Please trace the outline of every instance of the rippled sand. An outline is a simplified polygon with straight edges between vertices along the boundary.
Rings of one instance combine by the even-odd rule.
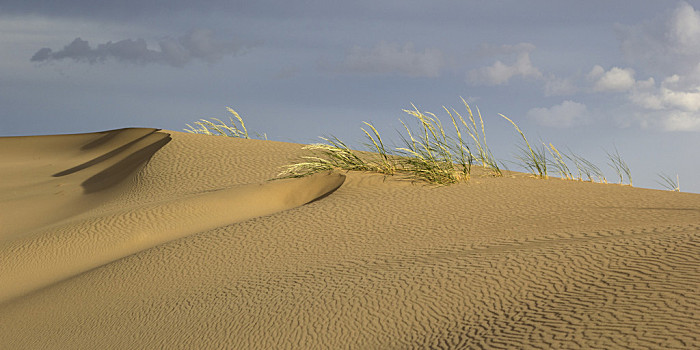
[[[516,172],[500,179],[481,175],[478,168],[470,183],[438,187],[367,174],[319,174],[312,177],[268,182],[283,166],[302,154],[302,145],[199,135],[152,129],[124,129],[92,134],[0,138],[0,349],[47,348],[222,348],[263,349],[342,348],[375,349],[432,348],[621,348],[644,349],[700,348],[700,195],[552,179],[538,180]]]

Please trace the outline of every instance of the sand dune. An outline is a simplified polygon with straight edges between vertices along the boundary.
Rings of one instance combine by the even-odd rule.
[[[302,154],[301,145],[198,135],[152,129],[123,129],[91,134],[0,138],[0,348],[362,348],[634,348],[700,348],[700,195],[551,179],[541,181],[519,173],[500,178],[476,176],[468,183],[438,188],[369,174],[319,174],[312,177],[268,182],[282,166]]]

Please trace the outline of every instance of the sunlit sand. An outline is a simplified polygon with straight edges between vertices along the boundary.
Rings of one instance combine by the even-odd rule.
[[[288,349],[324,348],[391,349],[416,348],[700,348],[700,195],[552,178],[546,180],[504,170],[504,177],[493,177],[488,170],[473,169],[470,181],[442,187],[366,173],[319,173],[309,177],[270,181],[284,166],[304,153],[300,144],[198,135],[155,129],[133,128],[86,134],[0,138],[0,349],[43,348],[195,348]]]

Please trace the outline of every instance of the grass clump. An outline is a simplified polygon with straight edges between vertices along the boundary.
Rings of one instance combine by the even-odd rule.
[[[461,99],[468,113],[469,124],[460,113],[453,109],[451,113],[447,108],[443,107],[450,117],[456,130],[460,147],[465,149],[470,160],[475,160],[481,162],[483,167],[491,169],[495,176],[503,176],[497,161],[487,146],[485,138],[485,131],[483,119],[477,106],[477,114],[479,118],[481,133],[479,133],[472,110],[465,100],[462,97]],[[452,113],[458,116],[460,122],[465,127],[468,134],[473,141],[476,150],[476,154],[472,153],[463,140],[461,134],[460,129]],[[466,154],[462,154],[463,159]]]
[[[517,125],[516,123],[501,113],[500,115],[511,123],[521,136],[528,148],[520,147],[521,155],[516,156],[522,163],[525,167],[529,169],[532,174],[536,176],[544,179],[548,178],[546,153],[544,145],[540,148],[533,149],[521,129]]]
[[[234,116],[230,118],[230,126],[218,118],[211,118],[214,122],[205,119],[201,119],[198,121],[193,123],[195,126],[188,124],[185,125],[189,128],[183,130],[190,133],[242,138],[246,139],[250,139],[248,131],[241,116],[236,111],[229,107],[226,107],[227,111]],[[261,135],[256,135],[267,140],[266,134]],[[240,126],[236,125],[236,121],[232,118],[235,117]]]
[[[457,111],[445,109],[450,116],[454,133],[445,130],[442,122],[434,113],[422,112],[414,105],[412,110],[404,110],[418,126],[411,127],[411,123],[400,120],[406,134],[398,132],[403,143],[402,147],[388,148],[377,129],[370,123],[364,122],[368,129],[362,128],[367,141],[363,144],[374,156],[363,155],[362,157],[337,138],[322,138],[327,144],[315,144],[304,148],[317,154],[303,157],[303,162],[285,166],[279,177],[299,177],[322,171],[335,169],[348,171],[353,170],[378,172],[387,175],[399,175],[441,185],[469,180],[472,164],[477,160],[490,169],[497,175],[501,175],[501,171],[495,159],[486,145],[483,120],[479,114],[481,129],[480,133],[471,110],[465,101],[471,125]],[[477,152],[475,155],[462,135],[467,134],[475,141]],[[466,133],[462,129],[460,125],[466,128]]]
[[[615,151],[616,152],[612,154],[607,152],[606,153],[610,162],[608,163],[617,173],[620,180],[620,184],[623,184],[624,176],[622,175],[626,175],[629,181],[629,185],[632,186],[632,180],[630,168],[620,155],[616,147],[614,147]]]
[[[557,170],[560,175],[562,179],[574,180],[574,177],[564,159],[566,155],[561,153],[552,143],[549,143],[549,147],[544,146],[550,154],[553,159],[551,163]]]
[[[336,137],[322,138],[327,144],[317,143],[303,147],[303,149],[311,151],[313,155],[301,157],[304,161],[285,166],[283,171],[277,176],[280,178],[293,178],[302,177],[319,172],[337,169],[342,169],[350,171],[369,171],[382,172],[383,168],[365,160],[360,157],[344,143]]]
[[[413,131],[406,123],[400,120],[408,136],[401,135],[405,147],[396,148],[400,156],[399,161],[403,171],[410,174],[414,177],[419,178],[431,183],[444,184],[457,182],[461,179],[468,179],[471,168],[471,160],[467,158],[456,158],[457,155],[468,157],[468,148],[466,154],[462,148],[464,142],[457,144],[451,144],[452,140],[445,132],[441,122],[434,114],[421,112],[413,105],[414,110],[405,110],[403,111],[417,119],[420,123],[418,132]],[[459,162],[461,171],[455,171],[455,162]]]
[[[594,182],[607,183],[607,179],[605,178],[604,174],[600,168],[590,161],[580,156],[575,154],[569,150],[570,155],[565,155],[565,157],[573,162],[577,170],[577,177],[574,179],[581,181],[585,181],[583,175],[587,176],[587,181]]]
[[[678,192],[680,192],[679,177],[677,174],[676,177],[675,182],[672,177],[667,175],[663,173],[658,174],[658,175],[661,179],[661,181],[656,181],[657,183],[668,190]]]

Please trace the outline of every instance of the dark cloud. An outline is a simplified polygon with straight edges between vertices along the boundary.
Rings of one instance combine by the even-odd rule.
[[[158,42],[159,50],[149,49],[144,39],[127,39],[115,42],[108,42],[92,48],[88,41],[77,38],[61,50],[55,52],[49,48],[43,48],[39,50],[31,57],[30,62],[43,62],[53,60],[72,59],[79,62],[97,63],[112,59],[120,61],[142,64],[155,63],[180,67],[196,59],[208,62],[213,62],[227,55],[237,54],[244,48],[240,45],[233,42],[222,41],[213,37],[211,31],[199,29],[179,38],[166,38]]]

